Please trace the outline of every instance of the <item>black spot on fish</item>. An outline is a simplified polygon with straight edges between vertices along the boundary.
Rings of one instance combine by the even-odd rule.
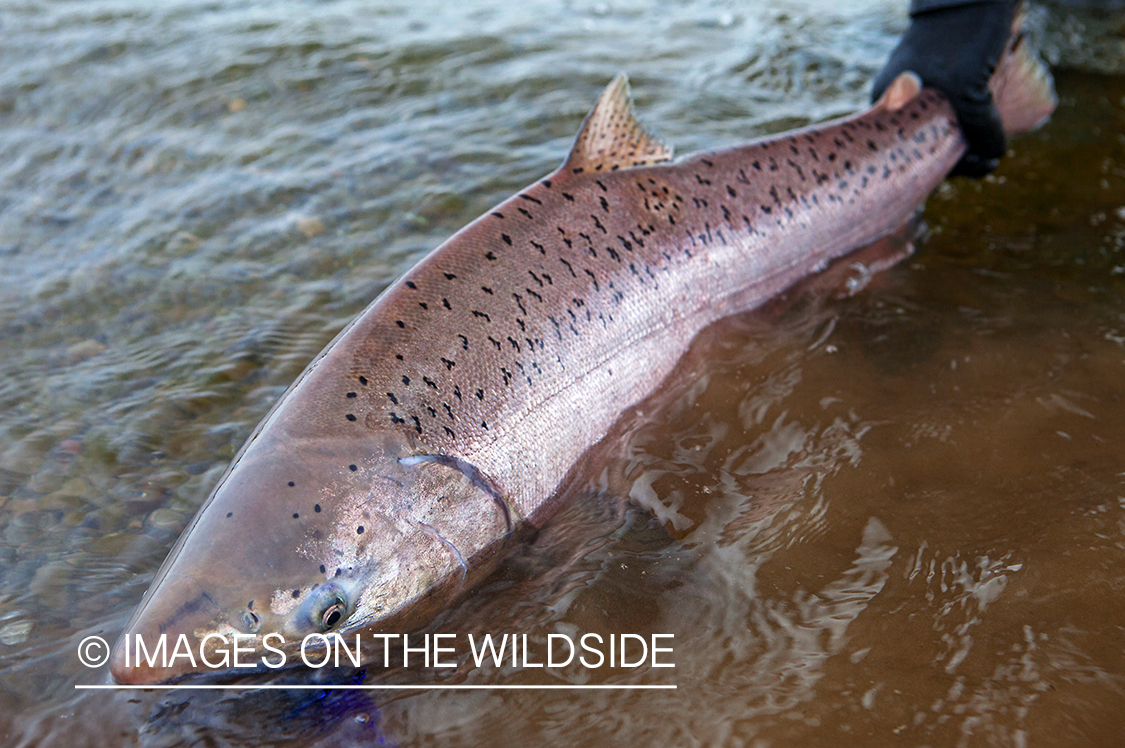
[[[391,392],[387,392],[389,393],[386,393],[388,398],[390,399],[393,404],[397,405],[400,403],[399,402],[396,396]]]
[[[402,376],[402,381],[404,385],[409,386],[411,381],[409,377],[405,375]]]
[[[323,565],[319,565],[319,569],[320,573],[325,573],[326,571],[326,567],[322,564]]]
[[[401,320],[396,320],[396,325],[400,328],[405,328],[405,323]]]
[[[523,199],[533,202],[537,204],[542,205],[541,201],[534,197],[526,194],[520,193],[519,196]]]
[[[358,468],[357,465],[353,464],[348,465],[350,471],[355,472],[359,469]]]
[[[428,304],[424,302],[419,302],[419,306],[424,310],[428,310]]]
[[[299,519],[299,513],[294,513],[293,516],[294,519]]]
[[[444,275],[447,280],[452,280],[457,278],[456,274],[446,272]]]
[[[315,503],[314,508],[314,512],[316,513],[320,513],[321,511],[321,505]]]
[[[491,215],[499,218],[502,219],[504,218],[504,214],[497,212],[492,212]]]
[[[368,384],[368,380],[363,376],[359,376],[359,381],[361,385],[365,386]]]
[[[346,419],[352,422],[354,422],[357,420],[355,415],[350,413],[346,415]]]
[[[490,288],[482,285],[481,289],[486,293],[490,295],[493,295],[493,290]]]
[[[346,395],[347,398],[355,398],[357,397],[357,393],[355,392],[348,392]]]
[[[228,518],[232,517],[233,513],[234,512],[228,512],[226,515],[227,519]]]
[[[562,194],[564,198],[571,202],[574,202],[574,198],[571,194],[564,192],[560,194]]]
[[[504,242],[510,246],[511,244],[512,246],[512,240],[510,236],[506,234],[501,234],[501,238]]]
[[[357,527],[357,534],[363,534],[364,532],[364,526],[361,525]]]
[[[293,487],[295,486],[295,482],[293,481],[289,481],[288,484],[289,487]]]
[[[451,310],[452,308],[448,299],[444,298],[442,300],[443,305],[446,309]]]
[[[296,599],[300,597],[300,589],[296,589],[292,591],[292,597]]]

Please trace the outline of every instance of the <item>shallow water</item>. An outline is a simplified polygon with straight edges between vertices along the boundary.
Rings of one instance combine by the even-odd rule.
[[[1021,139],[993,179],[946,184],[929,203],[917,253],[849,299],[822,290],[707,330],[663,391],[628,414],[590,460],[593,485],[446,623],[494,632],[675,634],[674,669],[412,672],[387,674],[396,681],[676,683],[674,692],[212,693],[74,692],[73,684],[105,681],[78,663],[75,645],[87,635],[116,636],[173,542],[255,424],[310,359],[392,279],[460,226],[557,164],[599,89],[620,69],[630,72],[642,119],[685,153],[853,111],[904,22],[900,2],[638,3],[425,4],[178,2],[7,3],[0,19],[0,493],[0,733],[10,745],[343,745],[600,744],[1120,745],[1125,704],[1125,417],[1125,79],[1115,65],[1125,19],[1057,11],[1034,16],[1059,71],[1060,109],[1045,131]]]

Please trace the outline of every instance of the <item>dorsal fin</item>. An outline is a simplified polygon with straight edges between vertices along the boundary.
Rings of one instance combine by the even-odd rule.
[[[645,130],[635,117],[627,77],[621,73],[607,87],[584,122],[564,166],[573,171],[601,171],[666,161],[672,158],[672,148]]]

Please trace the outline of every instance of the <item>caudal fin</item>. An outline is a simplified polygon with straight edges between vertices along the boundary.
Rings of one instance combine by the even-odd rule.
[[[1047,68],[1027,41],[1022,31],[1022,14],[1017,14],[1007,48],[990,81],[990,87],[1006,133],[1011,134],[1031,131],[1042,125],[1054,110],[1057,104],[1052,78]]]

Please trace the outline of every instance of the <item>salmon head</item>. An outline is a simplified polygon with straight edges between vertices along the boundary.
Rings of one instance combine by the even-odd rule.
[[[294,385],[250,439],[165,561],[114,649],[110,666],[115,680],[128,684],[155,684],[207,673],[236,673],[301,663],[300,646],[309,635],[339,633],[350,643],[357,633],[409,633],[444,608],[462,587],[482,575],[511,528],[509,509],[486,479],[455,457],[430,453],[405,430],[379,428],[356,415],[372,383],[352,370],[345,333]]]

